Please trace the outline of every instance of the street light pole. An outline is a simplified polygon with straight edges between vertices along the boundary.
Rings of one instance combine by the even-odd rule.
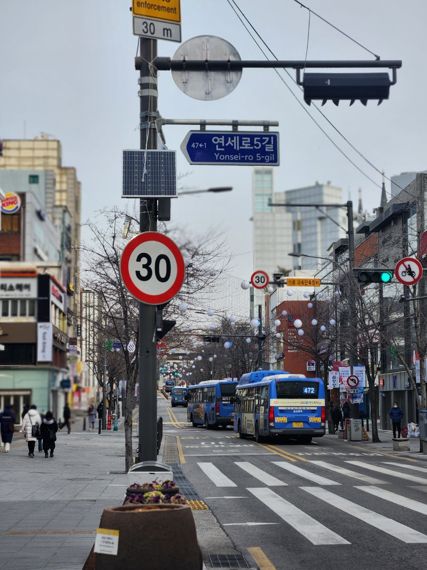
[[[138,373],[139,389],[139,461],[146,461],[155,462],[157,458],[157,429],[156,366],[156,306],[139,303],[139,369]],[[157,40],[140,38],[140,57],[142,61],[140,68],[139,81],[140,111],[140,150],[157,149],[157,132],[156,128],[157,108],[157,69],[151,64],[157,56]],[[140,199],[140,232],[157,231],[157,199]]]

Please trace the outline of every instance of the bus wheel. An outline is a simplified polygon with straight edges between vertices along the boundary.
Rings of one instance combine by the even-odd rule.
[[[208,430],[213,429],[214,425],[210,424],[209,425],[208,418],[209,417],[205,416],[205,423],[206,427]]]
[[[192,414],[190,420],[191,422],[193,427],[197,427],[197,425],[194,421],[193,416]]]
[[[255,428],[255,435],[254,435],[256,443],[261,443],[264,439],[259,433],[259,428],[258,423],[256,423]]]
[[[299,441],[303,444],[310,444],[312,440],[312,436],[301,436],[299,439]]]

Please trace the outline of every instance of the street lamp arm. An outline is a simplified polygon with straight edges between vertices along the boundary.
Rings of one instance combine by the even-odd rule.
[[[212,188],[196,190],[190,191],[192,190],[178,192],[178,196],[184,195],[188,195],[206,193],[215,193],[228,192],[233,190],[233,187],[212,187]]]

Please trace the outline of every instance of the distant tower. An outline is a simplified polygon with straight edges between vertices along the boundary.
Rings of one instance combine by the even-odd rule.
[[[380,205],[380,209],[381,207],[383,211],[387,204],[387,198],[385,184],[384,178],[383,177],[382,186],[381,198]]]

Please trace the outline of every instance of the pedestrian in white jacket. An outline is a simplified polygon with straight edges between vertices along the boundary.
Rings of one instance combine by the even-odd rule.
[[[39,431],[42,423],[42,421],[37,409],[36,405],[31,405],[29,410],[25,416],[24,415],[22,426],[20,432],[24,433],[28,446],[28,456],[33,458],[34,456],[35,444],[38,438],[33,435],[33,426],[38,426]]]

